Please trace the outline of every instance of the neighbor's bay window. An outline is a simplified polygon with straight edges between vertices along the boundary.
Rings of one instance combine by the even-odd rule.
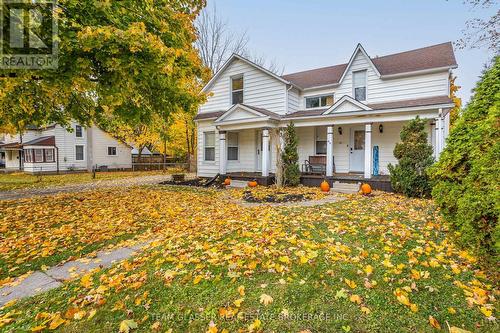
[[[36,163],[40,163],[44,162],[44,154],[43,149],[34,149],[34,162]]]
[[[323,107],[330,106],[334,104],[334,96],[332,95],[324,95],[322,96],[306,97],[306,108],[310,108]]]
[[[367,86],[366,77],[366,70],[361,71],[353,72],[353,90],[354,98],[358,101],[366,101],[366,84]]]
[[[231,95],[232,101],[233,106],[234,104],[243,103],[243,90],[244,88],[243,75],[237,75],[239,76],[232,77],[231,80],[231,89],[232,97]]]
[[[204,160],[207,161],[215,161],[215,132],[211,131],[213,132],[204,132]]]
[[[227,137],[227,145],[228,143],[227,152],[227,159],[230,160],[238,160],[239,155],[238,152],[238,133],[232,132],[228,132]]]
[[[54,154],[54,149],[44,149],[45,157],[45,162],[53,162],[55,161]]]

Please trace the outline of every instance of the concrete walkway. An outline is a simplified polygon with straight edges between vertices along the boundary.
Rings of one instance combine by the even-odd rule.
[[[146,242],[136,244],[136,245],[108,250],[98,252],[96,257],[92,258],[83,258],[67,262],[61,265],[55,266],[45,271],[37,271],[25,278],[19,281],[15,281],[9,285],[0,288],[0,307],[12,300],[26,298],[61,286],[63,282],[74,279],[96,268],[107,268],[120,261],[130,258],[142,250],[154,241],[151,240]]]
[[[29,188],[16,190],[4,191],[0,192],[0,200],[9,200],[27,198],[37,196],[42,196],[60,193],[79,192],[101,188],[118,187],[123,187],[155,184],[172,179],[170,174],[162,174],[160,175],[153,175],[133,177],[108,180],[97,180],[93,182],[73,184],[58,186],[54,186],[42,188]]]

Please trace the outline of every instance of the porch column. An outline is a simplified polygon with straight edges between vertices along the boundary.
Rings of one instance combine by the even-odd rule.
[[[372,147],[371,140],[372,124],[366,124],[365,127],[365,147],[364,154],[365,152],[364,161],[364,177],[368,179],[371,178],[372,172],[372,152],[371,145]]]
[[[262,134],[262,176],[269,176],[269,162],[268,164],[269,158],[269,130],[267,129],[263,129]]]
[[[439,118],[436,118],[436,160],[438,160],[441,153],[443,149],[443,138],[444,140],[443,133],[443,122],[441,117],[437,117]]]
[[[226,174],[227,170],[226,145],[226,132],[224,131],[219,131],[219,173],[222,175]]]
[[[334,137],[333,132],[333,125],[331,125],[327,127],[327,138],[326,165],[326,176],[328,177],[332,177],[333,175],[333,141]]]

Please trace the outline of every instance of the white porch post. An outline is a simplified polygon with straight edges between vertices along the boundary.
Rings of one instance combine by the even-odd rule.
[[[440,144],[441,140],[440,138],[441,132],[440,128],[441,124],[439,116],[438,118],[435,118],[435,156],[434,156],[437,161],[439,159],[440,151]]]
[[[269,162],[268,164],[269,158],[269,130],[267,129],[263,129],[262,134],[262,176],[269,176]]]
[[[327,159],[326,168],[326,176],[328,177],[332,177],[333,175],[333,126],[331,125],[327,127],[327,142],[326,161]]]
[[[372,147],[371,140],[372,124],[366,124],[365,127],[365,147],[364,154],[365,152],[364,161],[364,177],[368,179],[371,178],[372,172],[372,152],[371,145]]]
[[[219,131],[219,173],[222,175],[226,174],[227,170],[226,145],[226,132],[224,131]]]

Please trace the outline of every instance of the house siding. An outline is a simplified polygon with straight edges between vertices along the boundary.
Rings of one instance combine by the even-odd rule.
[[[336,101],[345,95],[353,97],[352,75],[352,71],[367,70],[367,97],[366,104],[388,102],[402,100],[407,100],[437,96],[449,95],[449,73],[447,69],[441,72],[425,74],[413,76],[389,79],[380,79],[368,60],[362,52],[358,52],[355,57],[351,65],[347,70],[344,79],[338,87],[327,89],[321,88],[307,91],[300,95],[300,105],[303,110],[305,107],[305,97],[333,93]]]
[[[218,78],[209,89],[211,94],[203,105],[199,109],[200,113],[208,112],[225,111],[231,107],[231,93],[230,78],[233,76],[243,74],[244,88],[244,103],[252,106],[261,107],[273,112],[283,115],[286,111],[286,93],[285,89],[286,85],[275,78],[240,60],[235,59]]]

